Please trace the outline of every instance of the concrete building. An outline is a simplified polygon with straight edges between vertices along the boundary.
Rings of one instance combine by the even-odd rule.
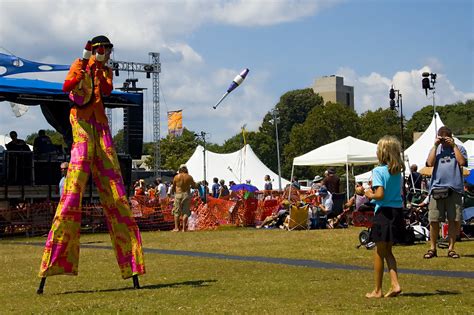
[[[344,79],[345,78],[333,75],[329,75],[331,76],[326,76],[316,79],[312,87],[314,92],[319,94],[323,98],[325,103],[330,102],[342,104],[347,106],[354,110],[354,87],[344,85]]]

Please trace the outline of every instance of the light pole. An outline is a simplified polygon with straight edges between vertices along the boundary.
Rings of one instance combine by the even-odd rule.
[[[278,173],[279,179],[278,177],[279,188],[280,192],[282,190],[281,179],[281,170],[280,159],[279,144],[278,125],[279,119],[278,115],[279,113],[278,109],[273,109],[275,110],[272,110],[273,121],[275,126],[276,138],[277,159],[278,169]]]
[[[399,108],[400,116],[401,139],[402,160],[404,165],[405,165],[404,145],[404,131],[403,116],[402,95],[399,90],[395,90],[392,84],[392,86],[389,92],[390,104],[390,108],[391,110],[395,110],[395,108]],[[403,200],[404,206],[406,203],[406,197],[405,186],[406,182],[405,175],[405,168],[403,168]],[[395,102],[395,98],[396,96],[396,100]]]
[[[401,144],[403,162],[405,160],[404,155],[404,133],[403,114],[402,99],[402,95],[399,90],[395,90],[392,85],[392,87],[389,92],[390,104],[390,108],[391,110],[395,110],[395,108],[399,108],[400,116],[401,139]],[[395,98],[396,96],[396,100],[395,102]]]

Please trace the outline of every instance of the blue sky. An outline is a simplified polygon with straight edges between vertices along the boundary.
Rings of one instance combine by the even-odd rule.
[[[0,46],[26,59],[62,64],[67,64],[81,55],[84,41],[100,33],[108,35],[115,45],[114,59],[147,62],[149,51],[161,52],[162,72],[160,77],[161,91],[161,135],[166,135],[166,110],[183,109],[184,125],[195,132],[205,131],[210,133],[210,141],[220,143],[237,133],[244,123],[249,130],[256,130],[265,114],[278,102],[280,96],[288,91],[310,87],[316,77],[334,74],[344,76],[345,84],[355,86],[355,108],[358,113],[388,105],[388,89],[392,84],[403,93],[404,113],[408,116],[431,102],[421,88],[421,72],[429,71],[438,73],[436,104],[447,104],[474,98],[474,41],[473,0],[432,1],[425,0],[345,1],[273,1],[269,0],[199,1],[100,1],[48,1],[3,0],[0,4]],[[21,118],[15,119],[7,103],[0,105],[0,134],[16,128],[22,137],[48,126],[37,107],[33,108]],[[250,69],[249,77],[215,111],[211,108],[223,93],[235,75],[246,67]],[[144,95],[147,102],[145,112],[145,141],[152,140],[151,101],[151,90]],[[64,73],[36,74],[22,75],[54,81],[63,81]],[[140,86],[151,88],[151,82],[138,74]],[[122,74],[114,80],[116,87],[120,86],[127,74]],[[121,121],[121,111],[114,111],[114,122]],[[115,132],[121,127],[119,123],[113,123]]]

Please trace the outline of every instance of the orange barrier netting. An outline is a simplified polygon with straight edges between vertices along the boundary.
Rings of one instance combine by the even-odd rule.
[[[288,197],[281,192],[272,191],[270,192],[258,192],[254,194],[256,198],[243,199],[239,194],[234,193],[229,197],[233,199],[219,199],[208,197],[207,204],[203,203],[199,197],[195,196],[190,207],[197,214],[196,225],[198,230],[216,229],[220,225],[254,226],[262,221],[268,216],[277,212],[282,200]],[[49,230],[57,207],[57,201],[46,201],[32,203],[20,202],[7,208],[0,208],[0,235],[25,235],[30,236],[47,234]],[[173,199],[167,198],[160,202],[158,198],[150,198],[146,196],[135,196],[130,198],[130,203],[133,215],[138,225],[141,230],[171,230],[174,226],[174,218],[172,214]],[[107,225],[100,203],[84,203],[82,214],[82,232],[107,232]],[[298,200],[306,198],[307,192],[292,190],[292,199]],[[272,199],[263,200],[270,195]]]

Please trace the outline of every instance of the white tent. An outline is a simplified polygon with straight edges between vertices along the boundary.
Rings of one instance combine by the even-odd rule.
[[[434,144],[435,139],[437,134],[437,130],[444,125],[439,116],[437,112],[433,117],[433,118],[430,124],[423,134],[408,148],[405,151],[405,159],[407,162],[407,170],[409,170],[409,166],[415,164],[418,166],[418,170],[424,167],[429,153]],[[456,144],[463,145],[463,144],[458,138],[454,138]]]
[[[463,145],[467,152],[468,158],[468,168],[473,169],[474,169],[474,140],[469,140],[465,142],[464,143]]]
[[[372,180],[372,170],[369,171],[355,176],[355,181],[357,182],[361,182],[366,183]]]
[[[376,154],[377,146],[378,145],[349,136],[347,137],[322,146],[303,155],[294,158],[293,163],[293,169],[295,165],[322,166],[346,166],[346,172],[347,194],[349,194],[349,182],[348,178],[349,170],[349,165],[361,165],[376,164],[378,161]]]
[[[269,169],[257,156],[248,144],[240,150],[232,153],[222,154],[205,150],[206,160],[206,181],[211,184],[214,177],[225,180],[226,182],[233,181],[238,184],[250,180],[251,184],[262,190],[264,189],[264,176],[269,175],[272,180],[273,189],[278,189],[278,175]],[[193,154],[186,163],[189,173],[196,181],[200,181],[204,179],[204,172],[203,153],[204,149],[202,146],[198,146]],[[290,182],[282,178],[282,189]]]

